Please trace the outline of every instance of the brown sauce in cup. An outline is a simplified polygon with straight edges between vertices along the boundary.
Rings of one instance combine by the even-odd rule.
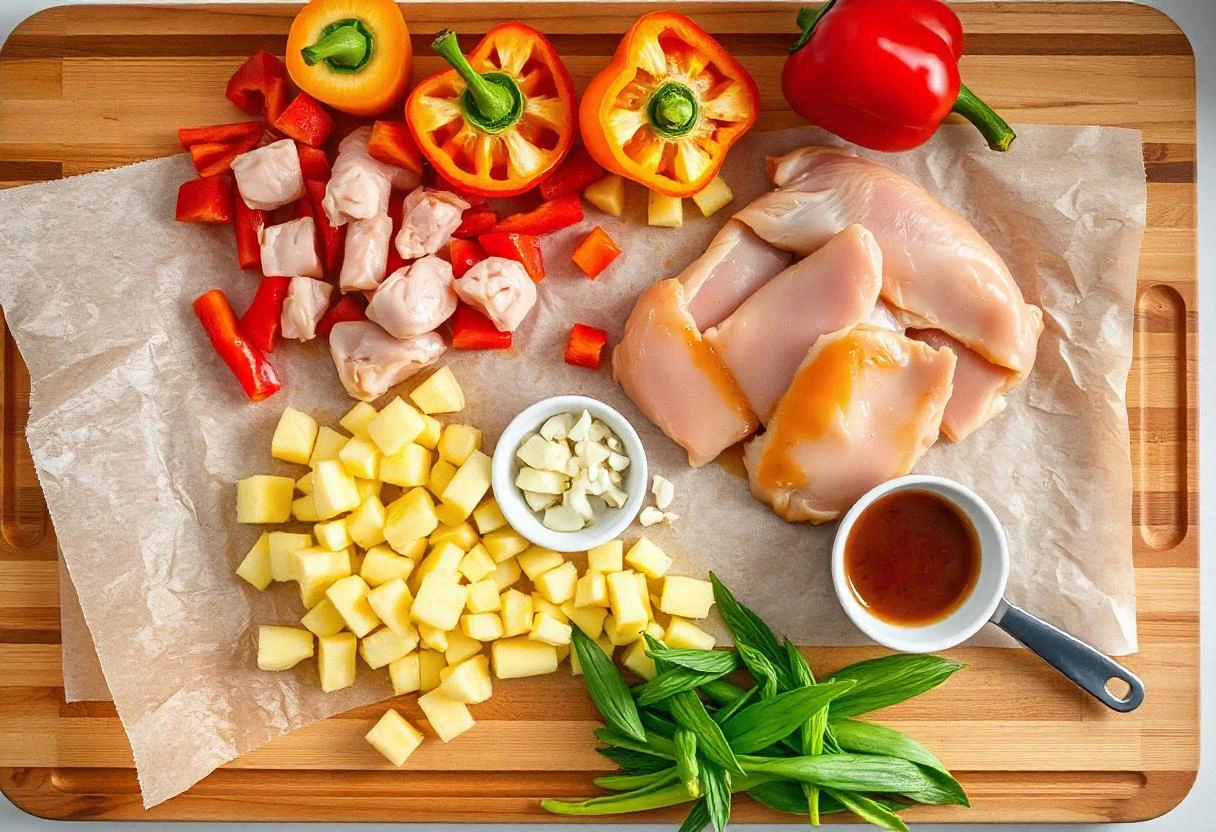
[[[980,544],[975,530],[968,518],[949,500],[931,491],[901,490],[884,495],[862,511],[854,523],[845,546],[844,569],[855,597],[877,618],[895,625],[925,625],[941,620],[957,609],[975,588],[980,569]]]

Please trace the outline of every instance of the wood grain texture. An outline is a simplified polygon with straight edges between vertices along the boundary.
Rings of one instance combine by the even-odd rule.
[[[1163,14],[1135,4],[972,3],[958,7],[968,35],[967,82],[1013,122],[1100,124],[1141,129],[1148,180],[1148,225],[1142,250],[1134,358],[1127,390],[1135,496],[1131,518],[1142,652],[1126,661],[1147,682],[1147,703],[1131,716],[1107,712],[1022,651],[965,648],[952,654],[972,666],[943,689],[884,712],[882,719],[930,744],[955,769],[974,800],[972,811],[930,807],[910,812],[912,821],[1134,821],[1163,814],[1184,798],[1197,772],[1199,667],[1196,442],[1197,315],[1194,67],[1188,39]],[[127,744],[111,703],[65,703],[61,686],[55,542],[23,436],[29,389],[24,367],[6,331],[0,367],[0,788],[24,810],[53,818],[431,821],[544,821],[538,797],[592,795],[589,775],[607,764],[591,751],[592,710],[576,680],[561,676],[501,683],[492,701],[477,708],[478,728],[451,744],[426,743],[404,773],[392,771],[360,738],[384,706],[364,707],[283,737],[219,770],[184,795],[144,812]],[[177,152],[175,128],[241,118],[222,96],[223,83],[243,58],[260,47],[281,53],[295,5],[79,7],[50,9],[21,24],[0,52],[0,187],[46,180]],[[406,8],[418,55],[415,78],[439,68],[425,47],[437,29],[457,23],[466,47],[497,19],[519,15],[551,35],[580,87],[600,68],[641,6],[557,3],[419,3]],[[775,83],[793,27],[796,3],[675,3],[721,39],[756,74],[763,98],[762,130],[796,125]],[[878,649],[815,649],[812,663],[824,671],[879,653]],[[741,799],[737,821],[793,820]],[[393,702],[409,716],[419,715],[411,696]],[[676,809],[646,818],[673,821]]]

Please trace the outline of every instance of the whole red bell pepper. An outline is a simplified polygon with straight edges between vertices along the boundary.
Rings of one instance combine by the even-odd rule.
[[[281,389],[282,385],[277,373],[266,357],[264,352],[252,344],[239,330],[235,314],[223,290],[214,289],[198,297],[193,303],[195,314],[209,337],[215,351],[226,363],[241,385],[248,398],[255,402],[262,401]]]
[[[283,111],[286,105],[288,71],[283,62],[265,50],[260,50],[237,69],[227,84],[226,97],[238,107],[249,114],[263,116],[268,123],[273,124]]]
[[[550,200],[572,193],[581,193],[586,187],[605,176],[605,171],[591,156],[584,146],[579,146],[573,150],[559,168],[540,183],[538,190],[543,199]]]
[[[488,256],[484,249],[474,240],[455,238],[450,241],[449,254],[454,278],[459,279],[474,265]]]
[[[233,205],[233,187],[231,179],[225,174],[200,177],[184,182],[179,189],[176,202],[175,217],[177,221],[208,223],[226,223],[232,221]]]
[[[270,276],[262,279],[251,303],[239,320],[238,327],[252,345],[267,353],[273,352],[277,345],[281,329],[281,321],[283,309],[291,278],[280,276]]]
[[[286,136],[310,146],[318,147],[324,143],[332,133],[336,126],[335,120],[319,102],[307,93],[300,92],[273,122],[273,127]]]
[[[534,235],[546,234],[581,222],[584,218],[579,193],[570,193],[542,203],[531,211],[511,215],[499,221],[493,230],[497,232],[510,232]]]
[[[466,304],[461,302],[450,320],[452,333],[452,348],[460,350],[499,350],[511,348],[512,343],[512,332],[499,332],[495,325],[480,311]]]
[[[239,264],[243,270],[261,270],[261,258],[260,235],[267,223],[267,211],[249,208],[241,197],[233,198],[233,225]]]
[[[488,256],[500,256],[520,262],[534,282],[539,283],[545,278],[545,271],[539,241],[535,236],[519,233],[496,232],[479,236],[478,241]]]
[[[803,9],[796,18],[803,35],[794,43],[781,75],[781,88],[791,108],[809,121],[853,143],[881,151],[903,151],[924,143],[952,110],[976,125],[993,150],[1007,150],[1016,135],[1005,121],[961,83],[958,62],[963,53],[963,30],[957,15],[942,0],[832,0],[818,9]]]
[[[337,323],[366,320],[366,302],[360,294],[346,294],[336,304],[329,308],[318,323],[316,330],[321,337],[328,338],[331,330]]]
[[[571,329],[564,357],[565,363],[574,366],[578,366],[597,371],[601,363],[603,350],[607,341],[607,334],[604,330],[581,323],[575,323]]]

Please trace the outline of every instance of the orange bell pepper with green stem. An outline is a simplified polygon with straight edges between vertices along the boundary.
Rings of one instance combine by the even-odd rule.
[[[549,41],[538,31],[521,23],[505,23],[492,27],[466,58],[460,51],[453,31],[441,31],[431,45],[453,68],[417,83],[406,102],[406,120],[422,154],[443,178],[463,192],[490,197],[513,196],[529,190],[559,165],[568,153],[576,135],[575,93],[569,73]]]
[[[579,121],[585,147],[602,167],[670,197],[683,197],[695,195],[715,178],[731,146],[755,124],[760,106],[757,86],[745,68],[709,35],[682,14],[661,11],[642,15],[624,35],[611,61],[588,85],[580,102]]]

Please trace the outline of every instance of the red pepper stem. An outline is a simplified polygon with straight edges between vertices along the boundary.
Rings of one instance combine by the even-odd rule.
[[[991,149],[999,151],[1007,151],[1016,136],[1015,132],[1004,119],[978,97],[965,85],[961,85],[959,94],[952,111],[957,113],[972,123],[983,135]]]

